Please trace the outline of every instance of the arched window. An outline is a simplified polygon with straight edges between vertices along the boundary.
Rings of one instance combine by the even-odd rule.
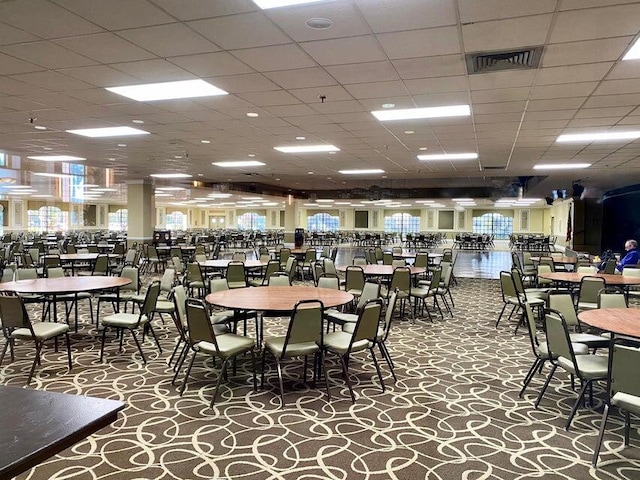
[[[473,233],[494,235],[494,239],[508,239],[510,234],[513,232],[513,217],[508,217],[498,213],[487,213],[478,217],[473,217]]]
[[[116,211],[108,214],[108,229],[114,231],[127,231],[128,227],[128,209],[119,209]]]
[[[43,232],[66,231],[69,223],[69,213],[61,210],[60,208],[52,206],[44,206],[37,210],[30,210],[27,212],[28,218],[28,231]]]
[[[237,228],[241,230],[259,230],[263,231],[266,230],[266,216],[253,212],[247,212],[237,217]]]
[[[390,216],[385,216],[384,225],[386,232],[409,233],[416,233],[420,231],[420,216],[413,216],[408,213],[396,213]]]
[[[328,213],[325,212],[321,213],[317,213],[314,215],[307,217],[307,229],[310,231],[334,231],[338,230],[339,226],[339,217],[331,215]]]
[[[175,211],[166,215],[166,229],[171,230],[186,230],[187,226],[187,216],[183,213],[179,211]]]

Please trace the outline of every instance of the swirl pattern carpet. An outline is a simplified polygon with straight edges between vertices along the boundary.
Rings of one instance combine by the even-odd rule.
[[[620,414],[611,415],[598,468],[591,468],[590,460],[600,423],[601,400],[597,400],[596,410],[580,408],[569,432],[563,426],[575,398],[567,376],[558,372],[538,410],[532,405],[545,377],[537,374],[523,399],[517,395],[533,357],[525,331],[513,334],[514,323],[504,320],[497,330],[494,325],[502,304],[496,280],[460,279],[454,290],[455,317],[436,318],[434,322],[396,318],[388,343],[398,379],[394,384],[385,362],[380,362],[387,388],[383,394],[370,358],[365,353],[354,356],[349,369],[357,399],[352,405],[337,359],[329,357],[332,400],[328,402],[323,382],[316,387],[302,383],[302,361],[292,361],[284,369],[287,406],[282,409],[273,362],[268,362],[264,390],[252,391],[249,356],[240,358],[236,375],[230,371],[213,409],[208,408],[218,371],[204,357],[196,363],[183,397],[171,383],[172,369],[166,364],[176,336],[172,321],[153,320],[164,351],[162,356],[148,337],[142,346],[150,361],[144,366],[129,335],[125,336],[125,352],[119,355],[117,339],[108,337],[104,363],[99,362],[100,343],[86,306],[80,309],[81,332],[72,336],[74,369],[67,372],[64,349],[47,348],[30,388],[123,400],[128,406],[112,425],[19,477],[23,480],[254,479],[296,480],[301,479],[444,479],[640,479],[640,447],[637,418],[632,428],[631,446],[623,449],[623,422]],[[32,345],[18,346],[16,362],[0,365],[0,384],[21,386],[25,382],[33,352]],[[286,321],[277,318],[265,321],[265,336],[283,334]],[[601,385],[595,389],[596,400],[604,397]]]

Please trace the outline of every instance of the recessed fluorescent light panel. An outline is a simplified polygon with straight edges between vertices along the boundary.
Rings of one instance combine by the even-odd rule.
[[[99,128],[83,129],[67,130],[67,133],[70,133],[92,138],[113,137],[126,136],[143,135],[147,135],[149,132],[131,127],[121,126],[123,127],[111,127]]]
[[[333,145],[309,145],[307,146],[288,146],[274,147],[274,149],[283,153],[308,153],[331,152],[336,152],[341,150]]]
[[[53,162],[58,161],[83,161],[87,159],[80,157],[65,155],[59,155],[55,156],[53,155],[51,156],[28,156],[27,158],[29,159],[43,161],[49,161]]]
[[[152,174],[149,176],[156,178],[163,178],[167,179],[176,178],[190,178],[193,176],[189,174],[177,173],[160,173],[158,174]]]
[[[219,167],[230,168],[236,168],[256,166],[261,166],[266,165],[262,162],[256,161],[229,161],[227,162],[214,162],[211,164]]]
[[[469,105],[457,105],[455,106],[450,106],[406,109],[388,110],[373,111],[371,112],[379,121],[407,120],[450,117],[457,116],[470,116],[470,109]]]
[[[446,160],[444,161],[453,160],[470,160],[479,158],[477,153],[458,153],[456,154],[441,154],[419,155],[417,157],[418,159],[424,161],[433,161]]]
[[[227,92],[218,88],[203,80],[198,79],[194,80],[167,82],[148,84],[105,88],[107,90],[137,101],[152,101],[201,97],[223,95],[227,95]]]
[[[259,6],[262,9],[267,9],[304,4],[312,3],[316,3],[323,0],[253,0],[255,4]]]
[[[623,61],[630,60],[640,59],[640,39],[639,39],[634,42],[634,43],[630,50],[626,53],[622,59]]]
[[[553,169],[557,170],[564,169],[582,169],[587,168],[592,165],[588,163],[575,163],[573,164],[538,164],[533,167],[534,170],[540,170],[547,169],[551,170]]]
[[[598,133],[576,134],[572,134],[560,135],[555,142],[563,143],[564,142],[587,142],[632,140],[640,138],[640,131],[627,131],[623,132],[612,132]]]
[[[346,175],[371,174],[376,174],[385,173],[385,171],[381,169],[354,169],[352,170],[339,170],[339,173]]]

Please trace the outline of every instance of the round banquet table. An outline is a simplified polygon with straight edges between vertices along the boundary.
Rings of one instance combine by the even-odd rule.
[[[604,278],[606,285],[613,286],[640,285],[640,277],[636,277],[613,274],[578,273],[576,272],[552,272],[539,274],[540,278],[548,279],[556,282],[575,283],[580,283],[583,277],[595,277]]]
[[[346,304],[353,300],[353,295],[341,290],[295,285],[297,286],[271,286],[253,287],[225,290],[209,294],[205,297],[205,301],[210,304],[233,310],[254,310],[264,312],[289,312],[293,311],[297,302],[301,300],[319,300],[323,302],[324,308],[334,307]],[[256,343],[260,348],[263,335],[263,320],[261,315],[257,331]]]
[[[226,269],[229,263],[233,261],[229,259],[219,259],[215,260],[207,260],[202,262],[198,262],[201,267],[207,269]],[[242,262],[246,268],[257,268],[264,267],[269,263],[258,260],[246,260]]]
[[[86,276],[78,277],[70,276],[72,277],[44,278],[22,280],[0,283],[0,291],[12,291],[25,294],[52,295],[54,304],[54,320],[57,320],[57,309],[55,306],[57,295],[72,294],[76,295],[79,293],[114,288],[118,289],[123,286],[131,283],[131,279],[122,277],[104,276]],[[75,332],[78,328],[77,321],[77,300],[75,303]]]
[[[603,309],[594,309],[581,312],[578,315],[579,320],[593,327],[616,334],[640,338],[640,309],[634,308],[607,308]]]
[[[396,267],[394,267],[391,265],[367,264],[369,265],[359,265],[363,270],[365,276],[392,276]],[[409,266],[411,276],[418,275],[422,274],[426,272],[426,268],[422,267],[417,267]],[[345,264],[340,266],[336,266],[336,269],[341,272],[345,272],[347,267]]]

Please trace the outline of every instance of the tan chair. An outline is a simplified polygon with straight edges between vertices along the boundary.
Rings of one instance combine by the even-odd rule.
[[[261,388],[264,387],[266,356],[268,352],[275,357],[281,396],[281,404],[284,408],[285,403],[281,361],[295,357],[304,357],[304,369],[303,380],[306,384],[308,355],[321,356],[319,365],[325,373],[325,382],[328,396],[330,400],[330,392],[324,359],[321,348],[323,344],[323,303],[317,300],[303,300],[296,303],[288,325],[286,336],[265,338],[262,359]]]
[[[242,288],[247,287],[247,283],[245,267],[243,262],[231,261],[227,267],[226,274],[226,278],[229,289]]]
[[[222,360],[222,364],[217,380],[210,407],[214,405],[222,378],[226,375],[226,368],[229,360],[234,359],[239,355],[249,352],[251,354],[254,392],[257,388],[255,366],[254,339],[234,334],[228,333],[221,335],[216,335],[207,313],[207,308],[203,301],[195,299],[188,299],[186,305],[189,345],[192,355],[180,391],[181,397],[184,391],[197,354],[201,353]]]
[[[27,385],[29,385],[35,369],[36,364],[40,364],[41,359],[40,354],[45,341],[54,338],[57,352],[57,338],[63,334],[66,341],[69,371],[72,369],[72,361],[69,336],[69,325],[62,323],[42,322],[32,323],[26,310],[23,300],[13,293],[5,295],[0,295],[0,319],[6,343],[0,357],[1,365],[8,348],[10,348],[11,360],[14,361],[14,349],[16,340],[33,341],[35,345],[35,356],[27,380]]]

